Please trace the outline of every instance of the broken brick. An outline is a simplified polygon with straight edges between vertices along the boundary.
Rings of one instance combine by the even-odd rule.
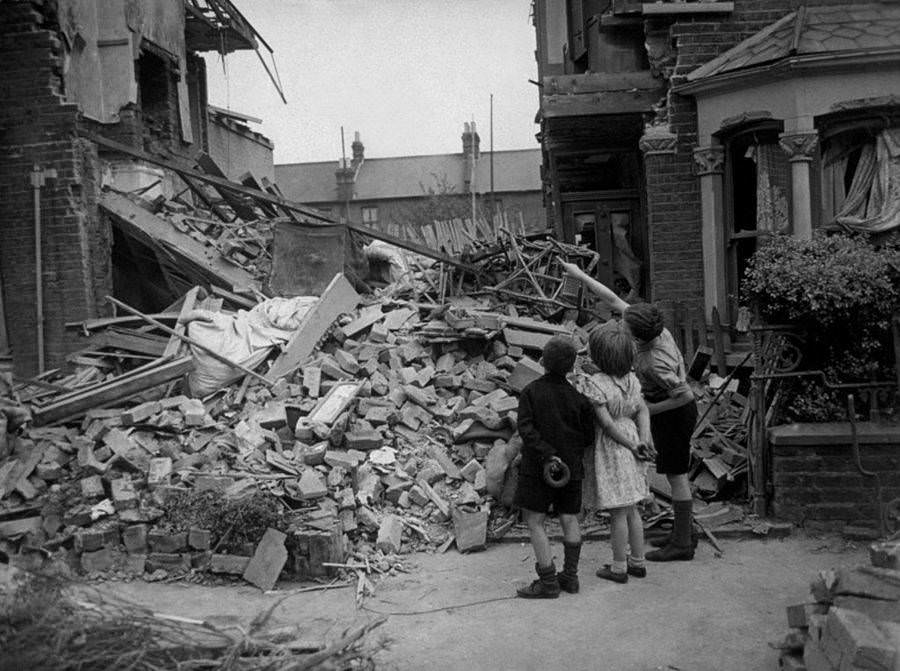
[[[242,575],[246,569],[250,561],[250,557],[230,554],[213,554],[210,560],[210,572],[217,573],[235,575]]]
[[[356,431],[346,433],[344,437],[347,448],[362,451],[369,451],[377,449],[381,447],[384,441],[382,436],[378,431],[371,430],[367,431]]]
[[[148,535],[147,524],[135,524],[124,527],[121,532],[122,542],[129,554],[142,554],[146,553],[148,545],[147,541]]]
[[[396,554],[400,552],[402,540],[403,523],[400,517],[395,515],[389,514],[384,517],[379,527],[376,543],[376,548],[385,554]]]
[[[282,570],[287,560],[288,555],[285,546],[286,534],[275,529],[268,528],[259,543],[243,574],[245,580],[265,591],[271,590],[275,585]]]

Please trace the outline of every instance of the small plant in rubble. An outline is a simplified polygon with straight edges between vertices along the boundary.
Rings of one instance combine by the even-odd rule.
[[[275,498],[259,491],[245,497],[230,499],[220,492],[209,490],[198,492],[191,490],[168,497],[163,507],[165,513],[161,525],[174,531],[187,531],[192,528],[208,529],[216,543],[220,543],[218,551],[228,553],[237,553],[244,549],[245,544],[257,544],[269,527],[285,532],[287,525],[280,502]]]

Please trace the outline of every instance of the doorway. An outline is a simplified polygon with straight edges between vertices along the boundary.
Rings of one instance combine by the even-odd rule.
[[[646,265],[644,261],[644,233],[640,217],[640,204],[637,198],[596,198],[573,201],[564,204],[564,226],[567,242],[582,245],[598,253],[600,258],[595,273],[596,279],[630,301],[647,294],[645,277]]]

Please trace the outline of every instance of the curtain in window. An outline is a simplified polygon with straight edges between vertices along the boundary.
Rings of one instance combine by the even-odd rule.
[[[788,163],[783,150],[776,144],[756,144],[747,155],[755,161],[757,169],[757,191],[756,195],[757,217],[756,230],[784,234],[789,228],[787,188],[789,182]]]
[[[855,174],[845,201],[834,221],[848,230],[873,233],[886,231],[900,226],[900,128],[890,128],[879,133],[874,146],[868,144],[863,148]]]

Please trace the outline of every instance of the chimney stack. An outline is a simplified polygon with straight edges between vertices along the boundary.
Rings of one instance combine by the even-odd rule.
[[[351,164],[355,169],[364,162],[364,146],[361,140],[359,131],[355,131],[354,140],[351,146],[352,156]]]

